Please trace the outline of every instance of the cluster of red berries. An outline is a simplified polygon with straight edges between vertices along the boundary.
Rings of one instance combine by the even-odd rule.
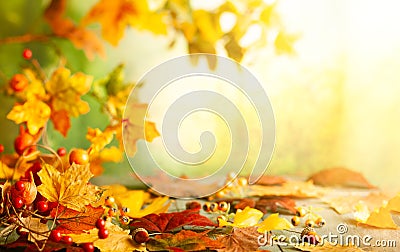
[[[100,218],[96,221],[95,225],[97,229],[98,228],[99,229],[98,233],[98,237],[101,239],[105,239],[109,236],[109,232],[106,228],[106,219],[102,218]]]
[[[298,207],[297,209],[296,207],[296,215],[292,217],[291,221],[294,226],[298,226],[300,224],[301,218],[306,217],[304,224],[306,227],[313,228],[314,226],[321,227],[325,225],[327,223],[326,222],[322,217],[317,215],[311,211],[306,209],[302,207]]]

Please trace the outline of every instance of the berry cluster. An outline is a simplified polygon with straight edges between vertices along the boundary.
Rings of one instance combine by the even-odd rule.
[[[227,177],[226,182],[226,186],[221,190],[216,193],[215,196],[217,198],[236,197],[240,197],[245,195],[247,189],[248,181],[245,177],[240,177],[236,178],[236,176],[234,173],[230,173]]]
[[[291,221],[294,226],[298,226],[301,222],[301,218],[306,218],[304,225],[309,228],[317,227],[321,227],[325,225],[326,221],[320,216],[315,213],[310,209],[308,209],[301,207],[297,207],[296,210],[296,215],[291,218]]]

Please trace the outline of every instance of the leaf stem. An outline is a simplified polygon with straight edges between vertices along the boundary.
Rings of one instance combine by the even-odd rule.
[[[20,43],[24,43],[36,41],[41,41],[39,42],[47,41],[52,38],[57,36],[53,34],[23,34],[25,35],[16,36],[12,37],[0,38],[0,44],[7,44]]]

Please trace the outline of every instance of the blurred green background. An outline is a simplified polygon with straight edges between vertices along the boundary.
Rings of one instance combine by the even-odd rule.
[[[395,28],[400,21],[397,11],[400,4],[394,1],[377,2],[372,0],[362,1],[329,0],[325,1],[311,0],[282,0],[277,3],[277,9],[284,24],[289,31],[299,34],[294,55],[278,55],[267,46],[246,55],[242,62],[259,78],[271,100],[276,119],[276,146],[273,158],[267,173],[306,176],[321,169],[336,166],[345,166],[363,173],[373,184],[390,189],[399,189],[398,179],[399,175],[400,125],[400,70],[400,30]],[[50,43],[39,42],[0,44],[0,61],[1,85],[5,85],[13,74],[18,73],[25,62],[21,55],[23,49],[29,46],[44,69],[50,71],[58,64],[58,50],[67,58],[67,67],[74,72],[79,71],[92,75],[97,79],[102,78],[121,62],[126,65],[125,80],[134,83],[152,67],[172,57],[187,54],[184,38],[178,38],[174,46],[169,48],[170,36],[156,36],[148,32],[140,32],[134,29],[127,29],[124,37],[116,48],[106,44],[107,58],[90,61],[68,41],[56,38]],[[32,33],[48,32],[49,27],[42,25],[42,13],[50,1],[0,1],[0,38]],[[55,148],[64,146],[68,149],[75,147],[88,147],[89,143],[85,138],[87,126],[103,128],[107,122],[106,116],[102,114],[98,103],[88,97],[83,98],[90,103],[91,112],[76,119],[72,119],[72,127],[66,139],[54,131],[50,122],[48,128],[50,144]],[[5,118],[15,101],[1,94],[0,121],[0,141],[6,148],[6,152],[11,152],[13,140],[17,134],[17,126]],[[130,176],[131,170],[127,162],[108,165],[101,182],[131,184],[132,180]],[[67,6],[67,15],[78,22],[97,0],[83,1],[71,0]]]

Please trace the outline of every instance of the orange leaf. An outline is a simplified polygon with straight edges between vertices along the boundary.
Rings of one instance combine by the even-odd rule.
[[[116,46],[121,38],[123,37],[125,29],[129,25],[136,28],[149,30],[157,34],[166,34],[166,26],[162,20],[163,15],[151,12],[146,1],[138,0],[116,0],[112,1],[106,0],[100,0],[89,12],[82,22],[85,25],[94,22],[99,22],[102,26],[102,34],[103,38],[113,45]]]
[[[71,125],[70,118],[67,111],[66,110],[62,110],[56,111],[53,110],[50,118],[56,130],[57,130],[65,137],[66,137],[69,129],[70,129]]]
[[[258,242],[258,238],[261,234],[257,232],[257,227],[250,227],[240,228],[234,227],[231,234],[222,237],[218,241],[225,245],[225,248],[217,251],[230,252],[239,252],[256,251],[259,247]]]
[[[101,217],[104,212],[104,210],[102,206],[95,208],[90,205],[86,206],[83,212],[78,211],[58,205],[58,209],[54,207],[50,214],[54,218],[56,217],[59,224],[56,228],[63,234],[82,234],[85,230],[89,230],[95,228],[95,224],[97,220]]]
[[[362,174],[342,167],[336,167],[321,171],[311,176],[309,179],[313,181],[316,185],[327,186],[342,186],[348,187],[371,188],[376,188],[368,182]]]
[[[52,0],[52,1],[46,10],[44,15],[45,19],[51,27],[53,32],[58,36],[66,38],[70,40],[74,45],[76,47],[83,50],[89,59],[93,59],[96,53],[103,57],[105,56],[105,52],[102,44],[96,35],[92,32],[88,30],[81,26],[77,26],[69,19],[63,17],[66,7],[66,0]]]

